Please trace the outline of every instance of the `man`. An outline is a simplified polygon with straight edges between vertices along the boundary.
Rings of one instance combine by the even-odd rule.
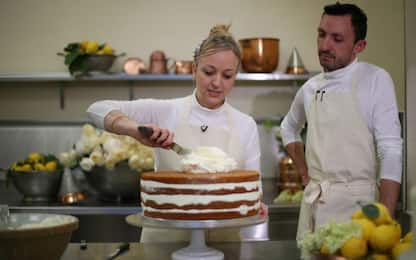
[[[399,120],[393,82],[388,73],[379,67],[357,60],[357,55],[366,48],[367,16],[357,5],[336,3],[332,5],[325,6],[318,30],[318,53],[323,72],[307,81],[297,93],[289,111],[282,124],[282,136],[288,152],[296,164],[306,186],[300,212],[297,239],[301,239],[306,231],[313,231],[317,226],[325,224],[331,220],[342,221],[349,219],[354,211],[360,207],[358,203],[368,203],[377,200],[386,205],[393,217],[400,188],[402,149],[401,128]],[[299,133],[307,121],[306,152]]]

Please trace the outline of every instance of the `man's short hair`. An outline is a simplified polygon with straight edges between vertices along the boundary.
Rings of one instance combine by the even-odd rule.
[[[364,11],[355,4],[342,4],[338,2],[336,4],[325,5],[323,14],[330,15],[338,16],[351,15],[351,21],[355,34],[355,43],[359,40],[364,40],[366,36],[367,32],[367,17]]]

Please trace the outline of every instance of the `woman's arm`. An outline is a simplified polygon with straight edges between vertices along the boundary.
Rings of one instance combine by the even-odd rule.
[[[174,133],[166,128],[161,128],[156,125],[152,124],[146,124],[144,125],[153,129],[153,135],[149,138],[145,137],[138,131],[139,123],[133,120],[129,119],[129,117],[122,112],[118,110],[113,110],[105,116],[104,121],[104,129],[110,132],[121,135],[127,135],[132,137],[136,139],[143,144],[148,146],[155,147],[159,147],[167,149],[170,149],[170,145],[172,144],[173,140]]]

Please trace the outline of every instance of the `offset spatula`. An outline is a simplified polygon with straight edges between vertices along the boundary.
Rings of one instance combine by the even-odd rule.
[[[186,155],[192,152],[191,149],[189,149],[177,144],[178,143],[173,142],[170,147],[171,149],[179,155]],[[140,127],[139,125],[138,130],[141,134],[147,138],[150,138],[153,133],[153,129],[149,127],[141,126]]]

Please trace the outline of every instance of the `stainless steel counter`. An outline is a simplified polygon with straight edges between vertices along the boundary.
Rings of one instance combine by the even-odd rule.
[[[240,259],[255,260],[281,259],[288,260],[296,260],[300,259],[300,253],[296,246],[296,242],[294,240],[290,241],[271,241],[251,242],[233,243],[229,242],[225,243],[210,243],[207,245],[223,252],[226,260],[236,260]],[[135,259],[152,260],[158,260],[171,259],[171,253],[188,245],[185,243],[130,243],[130,249],[116,259],[122,260]],[[81,244],[77,243],[70,243],[60,260],[73,260],[78,259],[82,260],[99,259],[104,259],[120,245],[119,243],[89,243],[85,250],[80,249]]]

